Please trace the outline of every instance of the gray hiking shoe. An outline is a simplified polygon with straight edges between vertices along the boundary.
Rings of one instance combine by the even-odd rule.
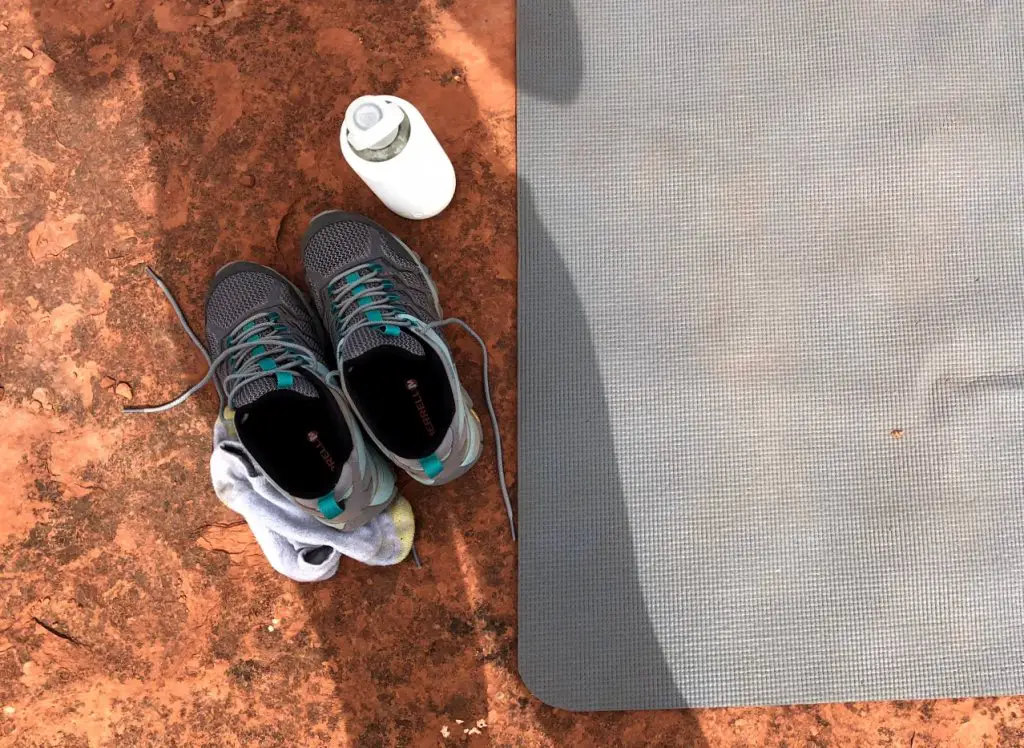
[[[206,301],[206,333],[208,349],[216,364],[213,375],[222,399],[222,418],[272,484],[321,522],[339,529],[355,529],[386,508],[397,495],[394,472],[372,446],[365,443],[356,422],[339,391],[330,384],[324,355],[329,341],[308,302],[288,280],[271,269],[253,263],[235,262],[221,268],[212,282]]]
[[[450,350],[437,327],[443,319],[436,288],[416,254],[391,233],[366,217],[331,210],[313,218],[301,244],[308,286],[330,336],[344,394],[370,437],[389,459],[423,484],[444,484],[462,475],[478,460],[482,447],[482,429],[467,394],[461,385]]]

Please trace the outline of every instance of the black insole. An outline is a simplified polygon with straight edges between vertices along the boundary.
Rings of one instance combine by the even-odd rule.
[[[325,496],[335,488],[343,466],[351,454],[353,446],[348,428],[329,393],[322,391],[319,399],[311,398],[289,389],[280,389],[266,394],[250,405],[238,409],[235,416],[236,428],[243,444],[267,475],[283,490],[298,498],[315,499]]]
[[[386,448],[402,458],[419,459],[433,454],[441,444],[451,425],[455,411],[454,397],[443,363],[434,350],[422,343],[426,355],[419,356],[394,346],[379,346],[345,364],[346,385],[350,396],[370,429]],[[403,329],[401,335],[412,335]]]

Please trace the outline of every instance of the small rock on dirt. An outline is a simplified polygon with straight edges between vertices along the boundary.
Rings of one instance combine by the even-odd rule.
[[[31,396],[33,401],[37,402],[44,408],[49,408],[50,402],[50,394],[45,388],[39,387],[34,389]]]
[[[104,7],[109,10],[113,8],[115,3],[111,0],[106,0],[108,1],[104,3]]]
[[[167,78],[172,81],[176,80],[176,76],[174,72],[172,71],[168,71],[167,74]]]
[[[101,388],[106,390],[114,387],[117,383],[115,379],[109,376],[105,376],[101,378],[100,383]]]
[[[247,187],[251,187],[255,185],[255,179],[253,175],[247,173],[239,176],[238,180],[240,184]]]
[[[56,70],[56,64],[54,60],[48,56],[45,52],[37,51],[33,63],[42,75],[50,75]]]
[[[125,382],[119,382],[115,388],[115,393],[122,398],[126,400],[131,400],[133,396],[133,392],[131,386]]]
[[[210,19],[214,19],[223,13],[223,7],[220,2],[211,3],[213,4],[200,6],[198,10],[198,14],[203,17]]]
[[[18,49],[18,55],[26,60],[30,60],[36,55],[30,47],[23,46]]]
[[[457,84],[463,82],[464,73],[460,68],[455,67],[441,74],[440,79],[440,83],[445,86],[453,83]]]

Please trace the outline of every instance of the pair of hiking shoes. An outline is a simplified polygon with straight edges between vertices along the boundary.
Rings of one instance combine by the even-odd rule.
[[[423,484],[438,485],[454,480],[469,470],[481,455],[482,427],[460,382],[452,355],[438,328],[445,324],[435,286],[419,257],[399,239],[366,217],[331,210],[313,218],[302,240],[302,256],[310,300],[286,278],[270,268],[250,262],[231,262],[217,273],[208,292],[205,309],[206,346],[222,404],[220,418],[271,483],[317,520],[341,530],[356,529],[387,508],[397,496],[395,466]]]

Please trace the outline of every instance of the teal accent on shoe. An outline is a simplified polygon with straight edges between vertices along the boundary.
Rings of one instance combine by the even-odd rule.
[[[293,376],[291,372],[276,372],[277,387],[280,389],[287,389],[292,387],[294,382]]]
[[[421,459],[420,464],[425,473],[428,478],[433,479],[443,471],[443,462],[434,454],[432,454],[427,457]]]
[[[342,509],[336,501],[332,492],[318,500],[318,508],[325,518],[329,519],[333,519],[337,517],[342,513]]]
[[[251,329],[255,326],[255,322],[247,322],[242,328],[243,332],[247,331]],[[259,335],[255,335],[247,338],[245,342],[251,343],[258,342],[259,338]],[[257,349],[254,349],[254,354]]]
[[[260,368],[264,371],[269,371],[275,369],[277,366],[276,362],[272,359],[268,358],[264,358],[259,360],[259,364]]]

